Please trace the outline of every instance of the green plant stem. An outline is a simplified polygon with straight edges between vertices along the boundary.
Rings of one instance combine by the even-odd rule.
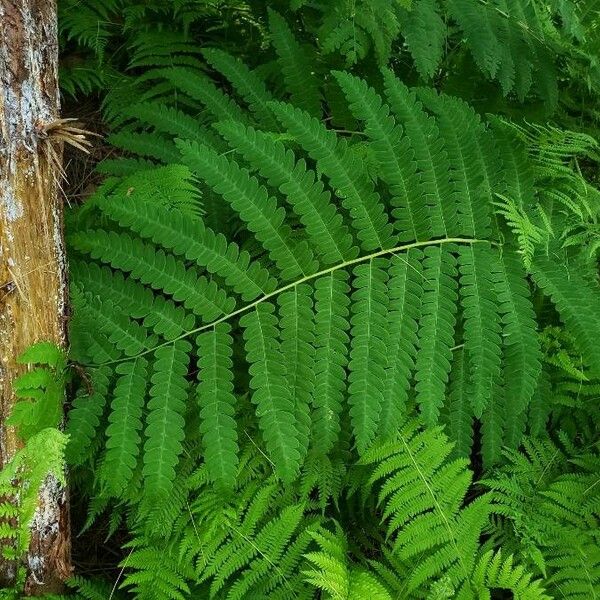
[[[136,355],[102,363],[88,364],[81,365],[87,367],[96,367],[126,362],[153,352],[159,348],[167,346],[190,336],[211,328],[220,323],[228,320],[233,317],[240,315],[266,301],[282,293],[299,285],[341,269],[347,268],[379,257],[406,251],[411,249],[452,243],[463,244],[486,243],[491,245],[500,246],[497,242],[472,238],[445,238],[412,243],[385,249],[341,263],[309,275],[281,287],[261,297],[253,302],[215,320],[209,323],[188,331],[173,339],[148,349]]]

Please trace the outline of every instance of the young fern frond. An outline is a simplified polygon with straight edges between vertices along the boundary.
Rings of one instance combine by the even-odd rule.
[[[418,561],[408,580],[408,590],[413,592],[425,583],[435,578],[448,577],[455,587],[459,597],[470,598],[469,589],[476,564],[475,560],[481,532],[488,518],[491,508],[489,496],[482,496],[462,507],[471,479],[471,474],[466,468],[467,463],[464,459],[446,460],[453,448],[437,427],[421,431],[415,421],[410,421],[400,432],[395,440],[366,452],[360,462],[374,466],[369,480],[370,486],[380,481],[379,503],[383,505],[388,537],[393,539],[394,553],[404,560],[418,560],[425,552],[425,557]]]
[[[38,342],[28,348],[16,358],[17,363],[33,368],[17,377],[13,383],[16,401],[6,420],[7,425],[15,428],[19,445],[0,471],[0,535],[3,539],[0,555],[5,563],[12,565],[17,580],[23,577],[21,562],[26,556],[32,537],[32,524],[38,512],[40,492],[51,487],[58,494],[65,484],[65,451],[69,436],[58,429],[62,419],[62,405],[64,397],[66,357],[62,349],[50,342]]]
[[[376,575],[363,568],[349,564],[347,555],[348,551],[348,545],[343,532],[336,522],[336,531],[332,532],[324,527],[312,533],[312,537],[319,546],[320,550],[307,553],[305,557],[312,568],[304,572],[305,580],[318,589],[327,593],[330,598],[337,600],[358,600],[367,597],[377,600],[392,600],[392,596]]]
[[[473,578],[474,587],[479,594],[486,594],[485,590],[496,589],[510,590],[515,599],[526,600],[550,600],[551,597],[545,594],[545,590],[542,588],[540,580],[532,580],[532,575],[525,570],[522,566],[514,564],[514,560],[512,554],[504,559],[501,552],[488,551],[478,561]]]
[[[122,567],[126,567],[130,570],[120,587],[130,590],[140,598],[154,598],[158,600],[184,600],[189,597],[190,589],[185,576],[191,574],[191,569],[183,570],[175,556],[167,554],[162,549],[158,550],[151,548],[139,548],[132,551],[122,563]]]
[[[533,439],[524,442],[526,453],[507,452],[508,464],[482,482],[491,491],[495,502],[495,511],[502,516],[510,545],[544,575],[549,591],[566,598],[594,597],[600,583],[600,566],[596,536],[598,508],[597,473],[597,454],[584,454],[570,458],[571,467],[566,471],[565,466],[567,458],[562,450],[552,443]]]

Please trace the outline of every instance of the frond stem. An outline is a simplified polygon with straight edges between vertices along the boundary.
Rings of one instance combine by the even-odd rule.
[[[224,315],[213,321],[186,332],[173,339],[148,349],[136,355],[96,364],[85,364],[81,365],[92,368],[129,361],[153,352],[160,348],[164,347],[213,327],[220,323],[242,314],[268,300],[275,297],[284,292],[304,283],[339,270],[369,261],[375,258],[401,252],[405,252],[411,249],[446,244],[466,244],[485,243],[496,246],[502,245],[494,241],[471,238],[443,238],[434,240],[415,242],[381,250],[340,263],[317,272],[305,276],[291,283],[287,284],[228,314]]]

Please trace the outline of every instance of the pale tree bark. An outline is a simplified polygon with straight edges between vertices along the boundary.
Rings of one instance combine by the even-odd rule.
[[[66,343],[65,320],[66,277],[62,230],[62,203],[59,186],[61,147],[47,134],[48,126],[59,118],[59,94],[57,82],[58,49],[55,0],[0,0],[0,462],[6,464],[19,446],[15,432],[3,424],[14,402],[13,381],[24,369],[14,359],[33,342],[51,340],[64,347]],[[62,581],[70,574],[69,522],[66,491],[52,478],[48,478],[40,496],[40,502],[33,526],[31,547],[26,562],[28,573],[25,594],[34,595],[59,590]],[[9,579],[15,566],[4,564],[3,575]]]

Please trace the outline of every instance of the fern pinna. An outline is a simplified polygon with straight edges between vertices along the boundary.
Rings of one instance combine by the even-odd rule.
[[[141,78],[147,98],[128,108],[111,140],[130,156],[106,161],[101,168],[111,176],[74,216],[70,242],[74,316],[72,321],[73,357],[88,368],[92,389],[81,388],[69,413],[69,460],[94,472],[94,515],[109,506],[119,507],[134,532],[125,585],[141,598],[185,598],[194,593],[220,598],[313,598],[317,587],[333,598],[358,598],[370,589],[376,597],[445,597],[474,598],[491,588],[508,588],[521,598],[547,598],[539,584],[519,565],[518,549],[479,545],[497,505],[494,493],[464,503],[472,481],[465,460],[477,453],[488,471],[504,461],[502,448],[517,449],[526,435],[537,432],[561,410],[557,405],[539,416],[547,363],[537,322],[542,310],[565,322],[589,380],[600,374],[593,342],[600,334],[600,322],[592,307],[599,298],[588,255],[546,234],[530,241],[524,222],[542,230],[545,178],[527,140],[502,120],[485,120],[462,101],[429,89],[408,87],[386,69],[369,82],[339,70],[331,74],[356,129],[335,130],[319,114],[326,104],[317,85],[296,86],[303,65],[289,56],[290,33],[272,14],[274,43],[287,89],[272,91],[245,64],[217,49],[204,52],[207,63],[230,82],[230,96],[192,66],[150,70]],[[379,496],[386,526],[364,534],[380,540],[381,560],[371,565],[357,549],[351,549],[323,508],[335,506],[341,521],[360,510],[376,515]],[[319,571],[324,565],[339,570],[341,592]],[[443,424],[456,443],[450,445],[439,429]],[[398,491],[411,489],[408,501]]]

